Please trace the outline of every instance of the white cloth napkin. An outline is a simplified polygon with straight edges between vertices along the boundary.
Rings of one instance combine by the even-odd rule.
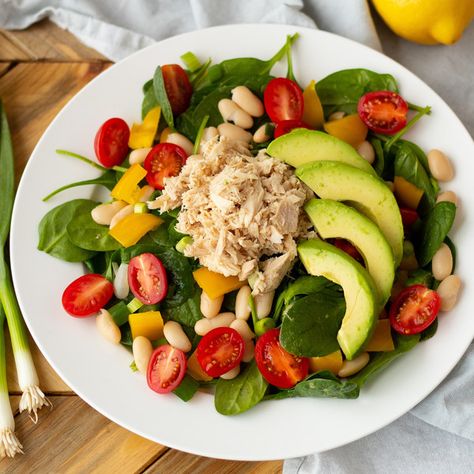
[[[118,60],[158,40],[184,32],[216,25],[239,23],[284,23],[307,27],[318,27],[348,37],[377,49],[382,49],[366,0],[143,0],[139,1],[115,0],[0,0],[0,28],[22,29],[46,17],[75,34],[85,43],[113,60]],[[389,473],[419,474],[461,474],[474,473],[474,344],[445,381],[428,397],[409,413],[387,427],[349,445],[322,453],[285,461],[284,473],[353,474]],[[429,47],[412,44],[397,38],[378,20],[377,25],[385,52],[407,66],[438,91],[462,119],[470,132],[474,134],[474,100],[472,48],[474,44],[474,27],[469,29],[460,43],[450,47]]]

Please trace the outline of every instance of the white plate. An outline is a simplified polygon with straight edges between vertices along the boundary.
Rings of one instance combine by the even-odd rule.
[[[81,91],[59,114],[42,137],[29,161],[20,184],[14,209],[11,238],[11,253],[14,281],[21,308],[29,328],[43,354],[66,383],[90,405],[115,422],[144,437],[184,451],[212,457],[241,460],[281,459],[327,450],[358,439],[379,429],[401,416],[430,393],[447,375],[465,351],[474,334],[474,319],[467,295],[473,290],[468,276],[474,266],[472,243],[474,207],[467,206],[472,187],[474,146],[470,136],[450,108],[423,82],[394,61],[366,47],[338,36],[319,31],[280,25],[236,25],[208,29],[168,39],[139,52],[107,70]],[[448,188],[456,191],[465,205],[452,233],[460,255],[457,271],[464,281],[464,295],[453,312],[441,315],[437,335],[397,361],[363,389],[358,400],[294,399],[264,403],[238,417],[225,417],[215,412],[211,395],[199,394],[189,403],[183,403],[173,395],[160,396],[147,389],[144,378],[128,369],[132,358],[125,349],[106,343],[95,329],[94,320],[69,318],[61,308],[61,296],[64,286],[84,272],[81,265],[65,263],[36,250],[39,220],[53,206],[76,197],[90,197],[94,190],[89,187],[63,193],[45,204],[40,199],[60,185],[93,176],[95,171],[82,163],[55,154],[54,149],[62,148],[93,157],[93,139],[99,126],[110,116],[121,116],[129,123],[140,120],[141,86],[153,73],[158,64],[178,62],[181,54],[191,49],[201,58],[212,57],[214,61],[241,56],[270,58],[284,42],[286,34],[298,31],[301,35],[294,47],[294,66],[301,85],[340,69],[363,67],[394,75],[399,82],[402,94],[413,103],[432,105],[432,116],[423,119],[409,136],[426,150],[435,147],[445,151],[453,160],[458,173]]]

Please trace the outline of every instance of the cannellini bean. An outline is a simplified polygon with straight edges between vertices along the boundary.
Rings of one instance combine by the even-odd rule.
[[[447,277],[452,273],[453,265],[453,257],[450,249],[447,244],[443,243],[438,250],[434,255],[432,261],[432,270],[434,278],[439,281],[443,280]]]
[[[147,202],[151,197],[154,192],[155,191],[153,187],[148,185],[145,185],[141,188],[140,193],[138,199],[139,202]]]
[[[170,345],[185,352],[190,352],[192,345],[188,337],[183,330],[181,325],[177,322],[173,321],[169,321],[165,323],[163,330],[164,336]]]
[[[338,111],[333,113],[328,117],[328,121],[333,121],[341,119],[346,115],[345,112],[341,111]]]
[[[440,181],[450,181],[454,176],[454,169],[450,160],[444,153],[436,149],[432,149],[434,150],[429,151],[427,155],[429,167],[430,171],[434,178],[438,179]]]
[[[223,118],[227,122],[233,122],[235,125],[245,129],[251,128],[253,125],[253,120],[251,116],[245,111],[235,102],[229,99],[221,99],[218,103],[218,108]]]
[[[252,140],[252,134],[237,126],[233,124],[229,123],[223,123],[218,126],[218,131],[220,135],[225,137],[236,141],[240,141],[248,143]]]
[[[108,311],[104,309],[101,309],[99,314],[96,318],[96,325],[100,333],[105,339],[114,344],[119,344],[121,339],[121,333],[119,328]]]
[[[101,204],[92,209],[91,214],[92,219],[98,224],[105,225],[110,225],[113,218],[117,213],[127,205],[127,203],[123,201],[112,201],[114,202]]]
[[[244,352],[242,360],[244,362],[250,362],[254,357],[255,345],[253,340],[246,340],[245,343]]]
[[[267,134],[266,130],[267,128],[267,124],[264,124],[258,128],[255,132],[253,136],[253,141],[256,143],[264,143],[268,141],[271,137]]]
[[[255,296],[254,299],[257,315],[259,319],[263,319],[267,317],[271,312],[272,304],[275,292],[271,291],[266,293],[260,294]]]
[[[437,199],[436,203],[446,201],[454,203],[458,208],[459,206],[459,199],[455,192],[451,191],[447,191],[440,193],[437,198]]]
[[[123,299],[127,297],[129,293],[128,272],[128,264],[122,262],[115,273],[115,276],[113,284],[115,296],[119,299]]]
[[[344,360],[341,368],[338,373],[338,377],[348,377],[358,372],[368,364],[370,358],[368,352],[364,352],[352,360]]]
[[[264,113],[264,107],[262,102],[250,89],[245,86],[238,86],[231,91],[232,96],[232,100],[242,108],[246,112],[254,117],[261,117]]]
[[[224,295],[213,299],[208,296],[203,290],[201,294],[200,306],[200,310],[204,317],[209,318],[213,318],[219,314],[224,298]]]
[[[142,373],[146,374],[147,372],[148,364],[153,351],[152,345],[149,339],[143,336],[138,336],[133,339],[132,350],[135,363],[138,370]]]
[[[110,223],[110,229],[112,229],[119,222],[128,215],[133,214],[134,210],[134,206],[133,204],[129,204],[124,207],[118,212],[114,215]]]
[[[129,158],[130,165],[137,164],[141,164],[145,161],[146,157],[150,151],[152,147],[149,147],[145,148],[139,148],[134,150],[130,153]]]
[[[206,127],[208,128],[204,128],[201,139],[200,144],[199,151],[202,152],[202,148],[205,143],[215,137],[219,135],[218,131],[216,127]]]
[[[179,146],[185,151],[188,156],[193,154],[193,151],[194,145],[188,138],[181,134],[176,132],[171,132],[173,133],[169,133],[166,139],[166,143],[171,143]]]
[[[443,280],[437,288],[437,292],[441,299],[441,311],[449,311],[456,305],[459,294],[462,284],[461,279],[456,275],[450,275]]]
[[[357,152],[369,163],[372,164],[375,160],[375,152],[373,147],[370,142],[366,141],[364,141],[359,144],[357,148]]]
[[[225,312],[218,315],[211,319],[204,318],[196,322],[194,329],[197,334],[203,336],[213,329],[220,327],[229,327],[231,323],[235,320],[235,314],[230,312]]]
[[[222,379],[229,380],[233,379],[239,375],[240,371],[240,364],[238,365],[232,369],[220,376]]]
[[[253,339],[255,336],[254,332],[252,331],[246,321],[242,319],[235,319],[230,325],[230,327],[234,329],[241,335],[245,342],[246,341]]]
[[[247,285],[241,287],[238,292],[236,296],[235,306],[235,310],[236,318],[244,320],[248,320],[251,312],[249,304],[249,300],[251,292],[251,288]]]

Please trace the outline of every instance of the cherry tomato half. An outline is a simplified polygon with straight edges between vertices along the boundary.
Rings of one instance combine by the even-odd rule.
[[[391,325],[394,330],[401,334],[408,335],[420,333],[433,323],[439,311],[441,302],[440,298],[437,292],[422,285],[413,285],[404,289],[398,296],[390,308],[389,316]]]
[[[331,239],[330,242],[335,246],[341,250],[345,252],[353,258],[360,263],[364,264],[364,261],[361,255],[357,249],[353,244],[346,240],[341,238],[334,238],[336,239]]]
[[[95,137],[94,148],[97,158],[102,165],[108,168],[121,164],[127,156],[128,150],[128,143],[130,134],[130,130],[126,122],[120,118],[111,118],[105,122],[99,129]]]
[[[311,129],[311,127],[300,120],[285,120],[277,123],[274,132],[274,138],[278,138],[278,137],[288,133],[293,130],[298,128],[302,128]]]
[[[404,127],[407,122],[407,118],[408,106],[404,99],[398,94],[390,91],[377,91],[367,93],[361,97],[358,103],[358,114],[361,119],[369,129],[377,133],[392,135]]]
[[[304,104],[304,100],[302,92],[298,85],[289,79],[283,78],[273,78],[267,85],[264,92],[264,104],[266,112],[272,121],[276,123],[288,120],[301,120],[303,114]]]
[[[150,358],[147,370],[147,382],[149,387],[154,391],[161,394],[169,393],[179,385],[184,377],[187,366],[186,358],[184,352],[169,345],[165,344],[155,349]]]
[[[62,303],[65,310],[71,315],[75,317],[83,317],[92,315],[96,313],[107,304],[112,297],[114,292],[112,283],[101,275],[97,274],[87,274],[78,278],[68,285],[64,291],[62,297]]]
[[[197,347],[196,353],[199,364],[206,374],[212,377],[218,377],[224,374],[238,365],[243,357],[244,349],[244,341],[241,335],[235,329],[227,327],[219,327],[210,331],[202,338]]]
[[[161,261],[154,255],[150,253],[144,253],[132,258],[129,263],[128,270],[128,280],[130,288],[134,296],[144,304],[157,304],[166,297],[168,286],[166,271]]]
[[[276,328],[268,331],[258,339],[255,348],[255,359],[259,370],[265,379],[271,384],[279,388],[290,388],[307,376],[309,367],[309,359],[291,354],[282,347],[279,340],[280,329]]]
[[[419,217],[417,211],[414,210],[409,208],[404,207],[400,207],[400,212],[402,219],[403,224],[405,227],[409,227],[417,221]]]
[[[193,91],[192,86],[186,73],[182,67],[176,64],[169,64],[161,67],[165,87],[168,99],[172,109],[173,115],[177,116],[188,109]]]
[[[145,159],[144,166],[147,172],[146,179],[149,185],[160,190],[164,188],[164,178],[168,177],[177,176],[180,172],[187,159],[187,154],[182,148],[177,145],[170,143],[161,143],[154,146],[150,151]]]

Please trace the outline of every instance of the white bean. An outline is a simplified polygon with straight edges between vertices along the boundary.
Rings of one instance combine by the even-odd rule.
[[[236,296],[235,306],[235,310],[236,318],[244,320],[248,320],[251,312],[249,304],[249,300],[251,293],[251,289],[248,285],[244,285],[246,286],[241,287],[238,292]]]
[[[186,153],[188,156],[193,154],[193,151],[194,145],[188,138],[181,134],[176,132],[171,132],[173,133],[169,133],[166,139],[166,143],[171,143],[181,147]]]
[[[254,117],[261,117],[264,113],[264,107],[262,102],[250,89],[245,86],[238,86],[231,90],[232,100],[236,103],[245,111],[249,114]]]
[[[129,204],[124,207],[118,212],[114,215],[110,223],[110,229],[114,228],[118,223],[119,222],[127,216],[133,214],[134,210],[134,206],[133,204]]]
[[[434,255],[432,261],[432,270],[434,278],[439,281],[443,280],[447,277],[452,273],[453,265],[453,257],[450,249],[447,244],[443,243]]]
[[[257,295],[254,298],[257,316],[260,319],[264,319],[270,314],[275,291],[269,292]]]
[[[148,185],[145,185],[141,188],[140,193],[138,199],[139,202],[147,202],[151,197],[154,192],[155,191],[153,187]]]
[[[218,131],[220,135],[235,141],[240,141],[248,143],[252,140],[252,134],[237,126],[233,124],[229,123],[223,123],[218,126]]]
[[[247,340],[246,342],[245,340],[245,345],[244,352],[242,360],[244,362],[250,362],[254,357],[255,345],[253,340]]]
[[[445,201],[454,203],[458,208],[459,206],[459,199],[455,192],[451,191],[446,191],[441,193],[440,193],[437,198],[437,199],[436,203]]]
[[[142,373],[146,374],[150,358],[153,352],[153,347],[149,339],[143,336],[138,336],[133,340],[132,349],[133,355],[136,367]]]
[[[137,164],[142,164],[145,160],[147,156],[151,149],[151,147],[146,147],[148,148],[139,148],[132,151],[129,156],[129,161],[130,165]]]
[[[438,293],[441,299],[441,311],[448,311],[452,309],[456,304],[462,284],[461,279],[456,275],[450,275],[441,282],[437,289],[437,293]]]
[[[113,218],[117,213],[127,205],[127,203],[123,201],[114,201],[110,203],[104,203],[97,206],[91,211],[91,216],[94,221],[98,224],[105,225],[110,225]]]
[[[264,143],[268,141],[271,137],[267,134],[266,129],[267,131],[267,124],[263,124],[256,130],[253,136],[253,141],[256,143]]]
[[[253,120],[251,116],[241,108],[233,101],[229,99],[221,99],[218,103],[218,108],[225,122],[232,122],[236,125],[244,129],[250,129],[253,125]]]
[[[202,147],[206,142],[219,135],[218,131],[216,127],[206,127],[208,128],[204,128],[201,139],[200,144],[200,152],[202,152]]]
[[[454,170],[451,162],[445,154],[439,150],[435,149],[429,151],[427,155],[429,167],[430,171],[434,178],[438,179],[440,181],[450,181],[454,176]]]
[[[183,330],[181,325],[177,322],[173,321],[169,321],[165,323],[163,330],[164,336],[170,345],[185,352],[190,352],[192,345],[188,337]]]
[[[234,329],[241,335],[245,342],[246,341],[253,339],[255,336],[254,332],[252,331],[246,321],[241,319],[235,319],[230,325],[230,327]]]
[[[359,144],[357,148],[357,152],[369,163],[372,164],[375,160],[375,152],[373,147],[370,142],[366,141],[364,141]]]
[[[224,295],[216,298],[210,298],[203,290],[201,294],[200,305],[200,310],[204,317],[209,318],[213,318],[219,314],[224,298]]]
[[[96,318],[96,325],[100,333],[105,339],[114,344],[119,344],[121,339],[121,333],[119,328],[108,311],[104,309],[101,309],[99,314]]]
[[[196,322],[194,329],[197,334],[203,336],[213,329],[220,327],[229,327],[231,323],[235,320],[235,314],[230,312],[226,312],[218,315],[211,319],[204,318]]]
[[[237,366],[225,373],[220,376],[222,379],[229,380],[233,379],[239,375],[240,371],[240,364]]]
[[[113,283],[114,291],[115,296],[119,299],[123,299],[127,297],[129,293],[128,272],[128,264],[122,262],[116,271],[115,276]]]
[[[364,352],[352,360],[344,360],[342,366],[337,375],[340,377],[348,377],[360,371],[364,367],[368,364],[370,358],[368,352]]]
[[[328,117],[328,121],[333,121],[342,119],[346,114],[342,111],[338,111],[333,113]]]

